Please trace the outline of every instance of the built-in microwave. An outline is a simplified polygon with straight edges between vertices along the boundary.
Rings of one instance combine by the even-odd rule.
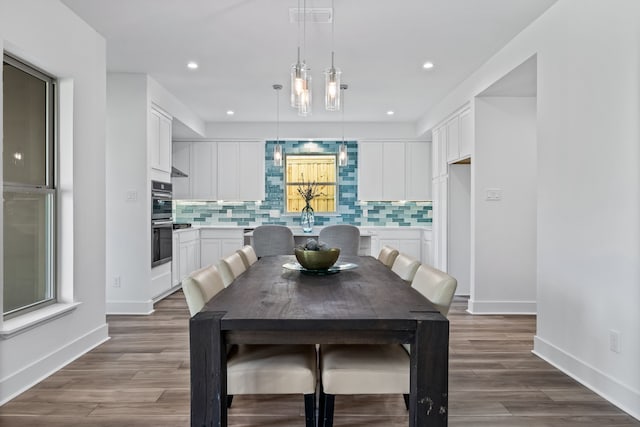
[[[152,181],[151,196],[151,220],[167,220],[172,218],[172,184],[158,181]]]

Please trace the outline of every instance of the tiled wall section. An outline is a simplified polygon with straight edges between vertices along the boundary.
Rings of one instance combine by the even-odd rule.
[[[178,201],[174,203],[174,222],[189,222],[195,225],[232,225],[253,227],[262,224],[278,224],[292,226],[300,226],[299,214],[284,214],[284,168],[273,166],[273,153],[274,141],[266,141],[266,155],[265,200],[260,202],[253,201],[241,202],[199,202]],[[329,215],[316,214],[315,223],[319,226],[344,223],[362,226],[421,226],[430,225],[432,220],[432,202],[357,202],[357,141],[347,141],[348,163],[346,167],[339,167],[339,188],[338,213]],[[308,141],[282,141],[284,154],[315,153],[337,153],[341,141],[315,141],[310,144]],[[232,210],[232,217],[227,217],[227,209]],[[279,218],[272,215],[275,210],[280,214]]]

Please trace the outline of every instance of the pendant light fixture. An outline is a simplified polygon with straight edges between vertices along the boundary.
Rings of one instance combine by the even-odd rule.
[[[332,38],[331,67],[325,71],[325,109],[328,111],[340,111],[340,84],[341,70],[334,67],[334,29],[335,15],[334,0],[332,0],[331,18],[332,30],[331,28]]]
[[[338,158],[339,166],[347,166],[348,162],[348,154],[344,136],[344,97],[343,95],[342,118],[342,143],[339,149],[339,153]],[[342,83],[339,87],[339,91],[341,92],[348,89],[348,85]]]
[[[277,114],[276,121],[276,138],[275,142],[273,155],[274,161],[274,166],[278,167],[282,166],[283,154],[282,146],[281,146],[279,138],[279,92],[282,88],[282,85],[278,84],[274,84],[272,87],[276,92],[276,110]]]
[[[301,15],[300,0],[298,0],[298,38],[297,61],[291,68],[291,106],[298,109],[299,116],[306,116],[311,114],[312,97],[310,68],[307,66],[305,57],[306,53],[306,0],[303,0],[304,4]],[[300,41],[300,21],[303,20],[303,40],[302,61],[300,60],[301,56]]]

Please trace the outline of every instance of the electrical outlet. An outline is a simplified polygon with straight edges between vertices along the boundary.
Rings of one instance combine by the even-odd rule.
[[[278,210],[269,210],[269,217],[272,218],[280,218],[280,211]]]
[[[610,351],[611,351],[615,353],[620,353],[621,351],[621,339],[620,332],[618,331],[613,330],[609,330],[609,337]]]
[[[231,218],[232,216],[232,209],[227,209],[226,212],[226,216],[227,218]]]
[[[368,218],[368,210],[367,208],[363,208],[362,212],[362,216],[366,218],[367,216]]]
[[[120,288],[121,286],[121,278],[118,274],[117,276],[114,276],[113,281],[113,287],[116,288]]]
[[[490,188],[486,189],[486,200],[489,201],[500,201],[502,198],[502,189],[496,188]]]
[[[126,201],[136,201],[137,199],[137,191],[135,190],[128,190],[126,193]]]

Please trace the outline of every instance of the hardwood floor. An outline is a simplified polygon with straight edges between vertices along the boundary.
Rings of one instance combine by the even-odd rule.
[[[0,408],[0,427],[27,426],[174,427],[189,425],[189,387],[188,312],[183,294],[179,291],[159,303],[151,316],[108,316],[111,339]],[[562,426],[640,426],[639,422],[532,354],[535,316],[471,316],[465,312],[466,300],[456,298],[449,316],[451,323],[449,426]],[[230,426],[264,426],[283,427],[304,425],[304,410],[302,396],[236,396],[229,414]],[[336,398],[335,427],[392,427],[409,425],[401,396],[371,396],[340,396]]]

